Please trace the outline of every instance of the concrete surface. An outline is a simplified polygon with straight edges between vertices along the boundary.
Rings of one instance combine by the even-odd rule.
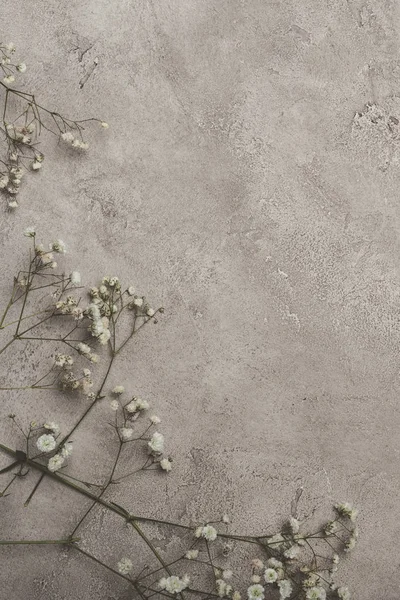
[[[190,0],[50,1],[16,0],[1,6],[2,38],[16,43],[29,68],[23,79],[44,103],[76,117],[98,116],[111,124],[108,132],[90,131],[91,151],[79,160],[53,145],[42,172],[26,181],[18,212],[2,214],[2,299],[9,274],[20,264],[26,247],[20,231],[34,224],[43,238],[62,237],[69,245],[68,266],[79,269],[89,284],[105,273],[118,274],[167,309],[161,323],[141,337],[115,371],[112,380],[149,399],[162,418],[168,447],[174,457],[174,472],[166,479],[144,478],[133,494],[129,484],[121,486],[118,502],[158,514],[166,504],[169,516],[208,519],[228,511],[238,532],[255,532],[286,517],[296,488],[304,486],[300,516],[327,509],[334,500],[349,500],[360,508],[360,543],[341,571],[356,600],[399,600],[399,521],[399,341],[400,126],[389,117],[400,119],[399,5],[392,0]],[[2,548],[0,597],[15,600],[130,599],[125,585],[69,552],[51,548]],[[75,497],[47,481],[26,510],[22,505],[35,480],[33,476],[1,504],[2,537],[48,537],[69,531],[83,511]],[[50,396],[3,392],[2,417],[12,410],[26,420],[54,417],[66,430],[81,407]],[[91,419],[88,433],[78,432],[73,468],[96,478],[107,472],[105,407]],[[91,549],[114,562],[128,540],[126,531],[99,511],[83,529]],[[38,365],[46,353],[26,348],[6,357],[18,381],[30,355]],[[95,58],[99,62],[81,90],[78,84],[92,69]],[[6,424],[3,439],[11,441]]]

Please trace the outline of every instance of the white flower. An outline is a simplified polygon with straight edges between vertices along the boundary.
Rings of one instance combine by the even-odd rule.
[[[11,43],[6,44],[5,47],[6,51],[8,51],[10,53],[14,53],[16,49],[16,48],[15,44],[10,42]]]
[[[212,526],[208,524],[206,526],[202,527],[198,527],[195,532],[195,537],[199,538],[200,536],[208,541],[214,541],[217,537],[217,533],[216,529]]]
[[[198,556],[199,552],[197,549],[193,549],[186,552],[185,557],[190,560],[196,559]]]
[[[164,437],[161,433],[155,432],[154,433],[151,439],[148,443],[148,445],[152,452],[156,454],[160,454],[163,452],[164,448]]]
[[[56,436],[59,434],[60,430],[60,428],[58,424],[54,422],[48,422],[44,423],[43,427],[52,431]]]
[[[73,271],[70,276],[70,280],[72,285],[80,285],[81,281],[81,274],[77,271]]]
[[[172,464],[170,460],[167,458],[165,458],[160,461],[160,465],[161,469],[167,472],[170,472],[172,468]]]
[[[35,237],[36,233],[35,228],[31,226],[29,227],[27,227],[24,231],[24,236],[27,237],[31,237],[31,238]]]
[[[117,566],[118,570],[121,574],[126,575],[130,573],[133,567],[133,563],[132,562],[129,558],[125,557],[124,557],[118,562]]]
[[[256,569],[262,569],[264,566],[263,562],[259,559],[255,558],[257,559],[253,559],[251,565],[252,563],[252,567]]]
[[[65,243],[61,240],[60,239],[55,241],[50,244],[50,250],[51,250],[58,253],[65,254],[66,252],[66,247]]]
[[[91,348],[87,345],[83,343],[80,343],[77,345],[77,349],[79,353],[84,355],[86,354],[90,354]]]
[[[62,457],[66,458],[70,456],[72,453],[73,449],[73,445],[72,441],[68,441],[63,447],[61,451],[61,453]]]
[[[60,469],[64,462],[64,457],[58,454],[57,454],[48,460],[48,469],[53,472],[58,471],[56,470]]]
[[[289,598],[292,592],[292,586],[290,580],[286,579],[284,579],[279,581],[278,582],[277,586],[278,585],[280,593],[280,600],[286,600],[286,598]]]
[[[18,64],[16,68],[19,72],[23,73],[25,72],[27,68],[25,63],[22,63]]]
[[[152,308],[148,308],[146,312],[147,316],[151,317],[154,316],[155,312]]]
[[[116,385],[112,391],[112,393],[116,395],[120,395],[124,393],[125,390],[124,386],[120,385],[117,386]]]
[[[109,340],[111,335],[110,330],[106,329],[99,335],[98,339],[101,345],[106,345]]]
[[[141,307],[143,304],[143,298],[137,297],[135,297],[134,301],[133,299],[133,304],[138,307]]]
[[[358,510],[352,507],[352,505],[346,502],[345,503],[337,504],[336,503],[335,508],[340,515],[349,517],[351,521],[355,521],[358,514]]]
[[[268,567],[271,567],[275,569],[278,569],[283,567],[283,563],[273,557],[272,557],[268,559],[267,564]]]
[[[129,292],[127,293],[131,296],[133,296],[135,292],[135,288],[132,286],[130,286],[127,291]]]
[[[11,74],[3,78],[3,82],[7,84],[13,83],[15,81],[15,77]]]
[[[278,574],[276,570],[272,568],[267,568],[264,573],[264,578],[267,584],[268,583],[275,583],[278,578]]]
[[[61,134],[61,138],[65,141],[69,143],[71,143],[74,141],[74,137],[72,133],[69,131],[68,131]]]
[[[124,427],[120,429],[120,433],[121,437],[124,441],[130,440],[133,434],[133,429],[131,428],[126,428]]]
[[[261,579],[261,577],[259,575],[255,574],[253,574],[251,578],[252,583],[260,583]]]
[[[236,591],[233,593],[232,600],[241,600],[241,596],[240,592]]]
[[[271,545],[273,549],[279,548],[285,540],[284,540],[283,536],[279,533],[268,538],[268,545]]]
[[[156,415],[152,415],[150,418],[151,423],[155,425],[161,423],[161,419],[157,416]]]
[[[36,444],[38,449],[42,452],[47,453],[53,451],[56,446],[56,441],[53,435],[47,434],[43,434],[45,435],[40,436],[37,441]]]
[[[162,578],[159,582],[159,587],[164,590],[172,594],[177,594],[181,592],[188,586],[189,582],[189,577],[185,576],[181,579],[177,576],[171,576],[167,578]]]
[[[301,549],[302,548],[298,545],[296,544],[292,546],[284,552],[284,556],[289,559],[294,559],[299,553]]]
[[[307,591],[307,592],[306,596],[307,600],[325,600],[326,598],[326,591],[322,587],[316,586]]]
[[[225,513],[222,517],[222,522],[226,524],[229,524],[230,523],[230,519],[228,515],[226,514]]]
[[[108,129],[109,128],[109,124],[107,122],[103,121],[100,122],[101,127],[106,128],[104,129]]]
[[[112,410],[117,411],[119,408],[119,404],[118,400],[112,400],[110,403],[110,408],[111,406]]]
[[[346,587],[341,587],[337,589],[337,593],[338,597],[342,600],[351,600],[351,595],[349,589]]]
[[[298,520],[292,516],[291,516],[289,520],[289,525],[291,530],[293,534],[297,534],[299,532],[300,524]]]
[[[42,167],[42,163],[36,160],[31,163],[31,169],[35,171],[41,169]]]
[[[248,599],[251,600],[263,600],[264,598],[264,589],[262,585],[258,584],[255,584],[250,586],[247,590]]]

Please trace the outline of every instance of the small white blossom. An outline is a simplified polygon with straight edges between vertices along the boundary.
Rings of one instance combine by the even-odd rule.
[[[110,403],[110,408],[111,406],[112,410],[117,411],[119,408],[119,404],[118,400],[112,400]]]
[[[307,591],[306,595],[306,599],[309,600],[326,600],[326,592],[324,588],[317,586],[316,586]]]
[[[103,121],[100,122],[101,127],[105,128],[103,129],[107,129],[109,128],[109,124],[107,122]]]
[[[73,443],[70,441],[63,446],[63,447],[61,451],[61,455],[65,458],[69,457],[72,453],[73,449]]]
[[[161,469],[167,472],[170,472],[172,468],[172,464],[170,460],[168,458],[164,458],[160,461],[160,465]]]
[[[232,596],[232,600],[241,600],[241,596],[240,592],[236,591],[235,591]]]
[[[276,570],[272,568],[267,568],[264,573],[264,578],[266,583],[272,583],[276,582],[278,578],[278,574]]]
[[[47,422],[42,426],[45,428],[52,431],[56,436],[59,434],[60,430],[60,428],[58,424],[54,422]]]
[[[55,241],[50,244],[50,250],[61,254],[65,254],[66,252],[66,247],[65,243],[61,240],[60,239]]]
[[[56,441],[53,435],[47,434],[43,434],[43,435],[39,437],[36,443],[38,449],[42,452],[47,453],[53,451],[56,446]]]
[[[156,454],[160,454],[163,452],[164,448],[164,437],[161,433],[155,432],[152,436],[151,440],[147,443],[152,452]]]
[[[135,292],[135,288],[132,286],[130,286],[127,291],[129,292],[127,293],[131,296],[133,296]]]
[[[124,557],[118,562],[117,566],[118,570],[121,574],[126,575],[130,573],[133,567],[133,563],[132,562],[129,558],[125,557]]]
[[[73,271],[70,276],[70,280],[72,285],[76,285],[76,286],[80,285],[81,281],[81,274],[77,271]]]
[[[120,433],[122,440],[126,441],[130,439],[132,439],[131,438],[133,434],[133,429],[131,428],[126,428],[124,427],[120,429]]]
[[[191,549],[193,550],[188,550],[185,555],[186,558],[190,560],[196,559],[198,557],[199,551],[196,549]]]
[[[161,419],[157,416],[156,415],[152,415],[150,418],[151,423],[154,425],[161,423]]]
[[[42,167],[42,163],[40,161],[36,161],[36,160],[31,163],[31,169],[35,171],[41,169]]]
[[[167,578],[163,578],[159,581],[159,585],[160,589],[165,590],[172,594],[177,594],[182,592],[189,584],[189,580],[188,576],[184,576],[182,579],[177,576],[171,576]]]
[[[60,469],[64,462],[64,457],[58,454],[57,454],[48,460],[48,469],[53,472],[58,471],[56,470]]]
[[[260,559],[256,558],[257,559],[253,559],[251,565],[252,563],[252,567],[256,569],[262,569],[264,566],[263,562]]]
[[[292,546],[284,552],[284,556],[289,559],[294,559],[299,553],[301,549],[302,548],[298,545],[296,544]]]
[[[15,81],[15,77],[11,74],[3,78],[3,82],[7,84],[13,83]]]
[[[278,585],[280,594],[280,600],[285,600],[290,597],[290,596],[292,592],[292,586],[290,580],[286,579],[281,579],[283,580],[278,581]]]
[[[36,233],[35,228],[31,226],[29,227],[27,227],[24,231],[24,236],[27,237],[31,237],[31,238],[35,237]]]
[[[154,316],[155,312],[152,308],[148,308],[146,312],[147,316],[151,317]]]
[[[137,297],[135,297],[133,301],[133,304],[138,307],[141,307],[143,304],[143,298]]]
[[[27,68],[25,63],[22,63],[18,64],[16,68],[19,72],[23,73],[25,72]]]
[[[262,585],[258,584],[255,584],[250,586],[247,590],[247,595],[249,600],[263,600],[264,598],[264,589]]]
[[[69,131],[68,131],[61,134],[61,138],[65,141],[69,143],[71,143],[74,141],[74,137],[73,134]]]
[[[340,515],[349,517],[351,521],[355,521],[358,514],[358,510],[352,507],[352,505],[346,502],[344,503],[334,505],[336,510]]]
[[[351,595],[349,589],[346,587],[341,587],[337,589],[336,592],[338,596],[341,600],[351,600]]]
[[[123,394],[125,390],[124,386],[120,385],[116,386],[115,386],[112,391],[114,395],[119,395]]]
[[[300,524],[298,520],[292,516],[291,516],[289,520],[289,526],[293,534],[297,534],[298,533],[300,528]]]
[[[206,526],[200,527],[196,529],[195,533],[195,537],[201,537],[207,540],[208,541],[214,541],[217,537],[217,533],[216,529],[212,526],[208,524]]]

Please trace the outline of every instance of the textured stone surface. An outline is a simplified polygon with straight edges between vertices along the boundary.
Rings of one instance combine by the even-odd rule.
[[[34,224],[43,238],[60,237],[69,243],[68,266],[78,268],[90,284],[105,273],[115,273],[167,308],[159,327],[150,329],[123,359],[111,379],[148,398],[161,416],[175,468],[168,479],[144,478],[133,492],[128,483],[119,489],[119,503],[149,510],[146,498],[151,494],[154,515],[166,507],[169,515],[207,519],[228,511],[237,530],[254,532],[287,516],[296,488],[304,486],[300,517],[340,499],[350,500],[360,508],[360,543],[342,571],[357,600],[398,600],[400,595],[398,546],[400,534],[399,435],[399,190],[400,128],[391,117],[400,118],[398,50],[399,6],[392,0],[224,0],[50,1],[16,0],[0,7],[2,38],[14,41],[29,67],[23,81],[47,104],[76,117],[98,116],[110,122],[109,132],[91,132],[92,149],[83,159],[71,158],[55,145],[42,172],[25,183],[19,211],[2,214],[2,299],[11,272],[20,265],[26,248],[20,230]],[[1,548],[2,597],[17,600],[129,599],[125,585],[74,555],[52,548]],[[68,532],[83,512],[74,495],[46,481],[28,508],[21,506],[35,479],[33,475],[0,505],[3,537],[53,537]],[[26,420],[54,417],[67,429],[80,407],[50,396],[3,393],[1,417],[12,410]],[[88,435],[78,431],[73,467],[94,477],[106,473],[108,433],[104,433],[105,406],[91,418]],[[112,518],[98,511],[84,529],[92,549],[114,562],[129,537]],[[38,366],[47,354],[27,347],[6,357],[6,365],[18,381],[29,355]],[[9,440],[9,430],[3,419],[4,438]]]

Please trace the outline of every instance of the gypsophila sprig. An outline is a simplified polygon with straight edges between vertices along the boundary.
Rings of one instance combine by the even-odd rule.
[[[358,540],[357,510],[347,502],[334,505],[334,515],[321,526],[306,531],[305,521],[292,515],[285,519],[278,531],[243,535],[230,532],[232,519],[225,512],[215,520],[204,520],[198,527],[184,517],[177,522],[166,520],[159,514],[161,503],[153,504],[154,490],[149,495],[146,515],[131,514],[128,506],[120,506],[118,497],[136,499],[136,491],[146,489],[129,485],[133,478],[138,483],[145,473],[167,487],[179,471],[165,450],[169,444],[161,430],[161,422],[147,398],[133,387],[134,381],[121,381],[114,370],[117,360],[146,326],[156,323],[164,308],[153,309],[145,296],[137,294],[132,285],[124,285],[116,275],[105,275],[91,287],[85,288],[80,273],[69,266],[64,275],[65,263],[68,259],[67,244],[57,235],[44,244],[40,241],[33,224],[22,232],[31,248],[27,262],[14,278],[10,298],[0,320],[1,353],[11,352],[19,346],[25,349],[41,347],[39,369],[27,369],[29,381],[24,386],[14,387],[5,372],[3,391],[17,389],[27,394],[44,390],[53,401],[44,416],[35,415],[21,422],[13,411],[7,419],[16,435],[16,451],[1,443],[0,449],[14,461],[0,473],[6,484],[0,492],[0,501],[29,473],[40,474],[24,504],[28,505],[46,477],[82,503],[82,515],[74,521],[66,539],[64,531],[54,543],[66,544],[76,553],[104,568],[107,576],[120,577],[136,599],[178,597],[182,600],[197,600],[201,598],[225,598],[239,600],[351,600],[350,590],[336,579],[342,555],[353,551]],[[113,526],[122,530],[125,547],[105,541],[109,557],[115,547],[119,555],[107,559],[85,539],[86,525],[96,506],[104,513],[112,513],[116,520]],[[88,415],[98,419],[105,416],[104,427],[100,430],[107,442],[99,481],[85,481],[79,473],[92,450],[86,435],[74,435],[77,430],[84,434]],[[132,548],[125,536],[127,530],[141,542]],[[57,398],[66,409],[58,415],[55,409]],[[73,423],[66,424],[64,414],[73,414]],[[141,564],[143,549],[140,544],[146,547],[146,565]],[[159,548],[160,539],[169,541]]]
[[[85,127],[91,123],[98,123],[102,129],[108,129],[108,124],[100,119],[92,118],[81,120],[70,119],[64,116],[57,111],[51,110],[40,104],[33,93],[24,91],[15,87],[20,81],[21,74],[25,73],[27,69],[26,63],[15,58],[15,44],[0,42],[0,98],[3,118],[0,130],[3,135],[4,151],[0,167],[0,188],[5,194],[10,208],[15,208],[19,205],[17,199],[23,177],[29,172],[38,173],[42,168],[45,157],[42,148],[38,150],[38,144],[44,131],[57,137],[74,151],[82,152],[88,149],[89,145],[85,138]]]

